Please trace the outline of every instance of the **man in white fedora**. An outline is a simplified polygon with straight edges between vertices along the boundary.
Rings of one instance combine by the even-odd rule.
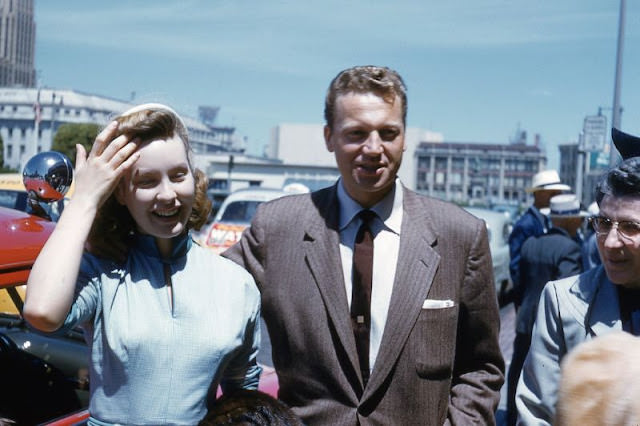
[[[580,209],[580,203],[575,194],[560,194],[550,199],[550,217],[552,225],[545,234],[528,238],[521,247],[519,270],[521,282],[523,286],[521,304],[517,312],[516,323],[516,333],[513,346],[513,353],[508,372],[508,385],[507,394],[508,406],[512,408],[509,424],[515,424],[517,416],[515,409],[515,395],[518,378],[528,352],[531,340],[531,334],[541,292],[547,282],[579,274],[583,271],[582,248],[576,238],[585,218],[590,214]]]
[[[523,214],[515,224],[509,237],[510,263],[509,267],[513,288],[513,302],[517,311],[522,301],[523,290],[527,283],[521,283],[519,268],[521,248],[524,243],[529,237],[542,235],[546,233],[551,225],[548,217],[540,211],[549,207],[549,202],[552,197],[570,189],[568,185],[561,183],[557,170],[543,170],[533,176],[531,187],[526,188],[527,193],[533,193],[533,204]],[[513,398],[507,398],[507,425],[515,424],[516,412]],[[516,382],[507,382],[508,389],[515,389]],[[518,381],[516,376],[513,380]]]
[[[557,170],[544,170],[534,175],[532,179],[532,186],[525,189],[528,193],[532,193],[534,198],[533,205],[528,208],[519,219],[514,226],[509,238],[510,256],[510,271],[512,282],[516,290],[520,282],[518,268],[519,270],[520,250],[522,245],[526,239],[532,236],[538,236],[546,233],[550,226],[549,219],[541,210],[549,207],[550,199],[554,196],[571,189],[568,185],[561,183]],[[515,295],[516,299],[515,302],[517,307],[519,304],[519,298]]]

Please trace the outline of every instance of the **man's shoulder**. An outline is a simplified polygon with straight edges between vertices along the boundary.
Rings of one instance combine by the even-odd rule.
[[[566,297],[573,297],[577,296],[581,299],[588,298],[595,293],[598,288],[599,287],[607,282],[605,270],[601,265],[579,274],[557,280],[552,282],[552,286],[547,286],[559,295],[563,295]]]
[[[298,214],[299,211],[304,211],[310,207],[313,203],[314,198],[325,198],[329,196],[331,188],[323,188],[323,189],[309,193],[293,194],[287,195],[265,202],[260,205],[260,210],[276,211],[280,214]]]
[[[556,228],[551,228],[546,234],[542,234],[528,239],[524,242],[530,244],[537,245],[545,247],[560,247],[575,246],[579,247],[579,244],[565,231],[559,230]]]
[[[519,217],[514,226],[519,227],[527,226],[539,221],[539,220],[536,215],[533,211],[533,207],[529,207],[531,208],[526,209],[523,214]]]
[[[440,216],[444,214],[458,214],[464,217],[470,216],[475,217],[463,208],[451,202],[442,200],[410,190],[404,187],[405,209],[408,205],[411,209],[414,205],[420,208],[427,208],[435,212]]]

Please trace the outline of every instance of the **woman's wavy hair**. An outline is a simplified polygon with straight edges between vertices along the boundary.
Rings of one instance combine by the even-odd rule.
[[[207,178],[204,172],[193,167],[193,157],[189,143],[188,132],[181,118],[171,108],[156,104],[146,107],[142,106],[134,108],[114,118],[119,124],[116,137],[124,134],[132,138],[138,138],[143,142],[158,139],[167,139],[178,135],[184,145],[187,155],[189,166],[194,176],[195,184],[195,198],[191,214],[187,223],[187,229],[193,229],[198,230],[206,221],[209,216],[212,204],[207,195]],[[118,203],[113,192],[103,205],[99,208],[88,239],[89,247],[100,247],[105,245],[105,239],[122,244],[127,242],[135,232],[136,225],[127,207]]]
[[[595,198],[599,206],[605,195],[610,195],[616,197],[631,196],[640,197],[640,157],[632,157],[623,161],[615,167],[606,172],[596,187],[596,191]]]

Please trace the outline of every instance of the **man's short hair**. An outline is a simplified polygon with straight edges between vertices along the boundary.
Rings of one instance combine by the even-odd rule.
[[[616,197],[629,196],[640,197],[640,157],[633,157],[623,161],[618,165],[607,172],[601,179],[596,188],[596,200],[599,205],[606,194]]]
[[[397,96],[400,100],[402,109],[403,124],[406,124],[407,104],[406,86],[400,75],[395,71],[386,67],[367,65],[369,66],[357,66],[343,70],[332,80],[326,95],[324,115],[327,125],[331,128],[333,124],[335,109],[335,103],[338,96],[350,93],[373,93],[381,97],[388,103],[393,103]]]

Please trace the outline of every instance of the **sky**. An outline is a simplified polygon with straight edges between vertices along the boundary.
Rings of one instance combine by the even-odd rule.
[[[509,143],[520,129],[527,132],[529,145],[538,133],[551,167],[558,167],[558,144],[576,143],[586,116],[603,113],[611,124],[620,5],[620,0],[375,0],[252,0],[111,0],[105,3],[82,0],[49,1],[35,0],[36,40],[36,67],[41,87],[70,89],[138,102],[158,101],[171,105],[182,114],[196,117],[199,105],[220,106],[217,125],[235,127],[237,135],[246,140],[248,153],[261,155],[269,141],[271,129],[281,123],[323,123],[324,95],[331,79],[342,69],[355,65],[385,65],[400,72],[408,88],[408,126],[441,133],[447,142]],[[627,0],[621,79],[621,130],[640,135],[640,1]]]

